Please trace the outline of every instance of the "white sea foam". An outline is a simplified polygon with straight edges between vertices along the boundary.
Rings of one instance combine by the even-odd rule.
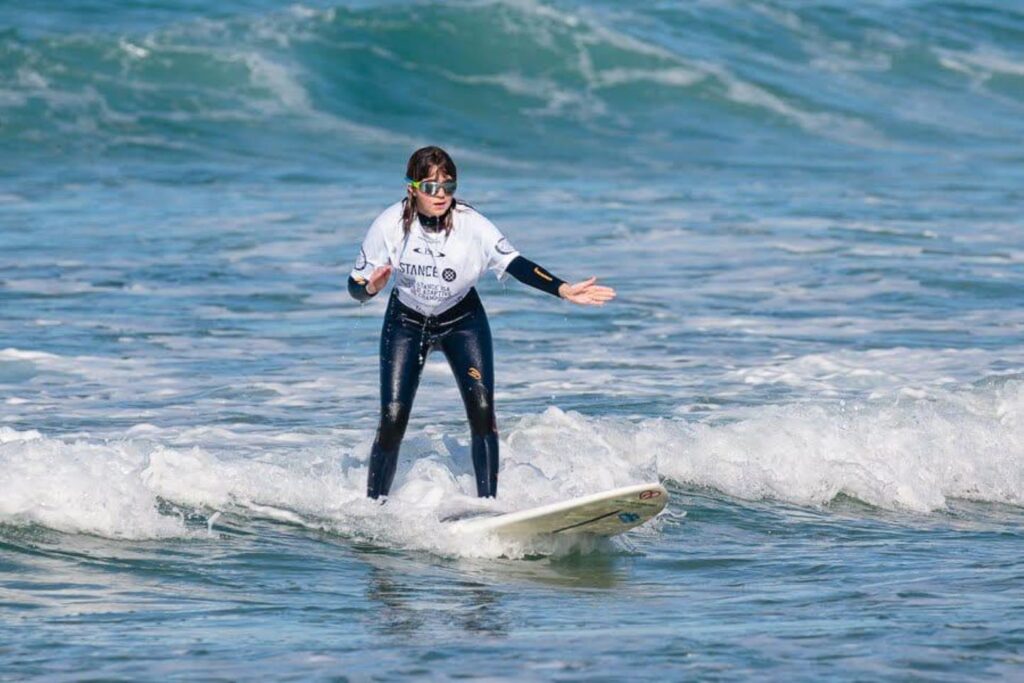
[[[504,73],[492,75],[461,75],[449,72],[443,72],[445,77],[453,81],[469,85],[490,85],[501,88],[510,94],[535,98],[545,103],[543,107],[531,109],[530,112],[542,115],[560,115],[570,112],[591,117],[606,113],[606,107],[604,103],[587,92],[578,92],[562,86],[552,79],[531,77],[518,73]]]
[[[68,532],[97,534],[114,538],[154,538],[183,535],[186,531],[180,518],[159,514],[155,493],[144,486],[140,476],[143,460],[137,449],[130,444],[111,445],[80,442],[67,442],[42,437],[9,439],[9,434],[0,429],[0,488],[5,492],[0,498],[0,520],[17,523],[33,523]]]
[[[947,388],[958,384],[957,376],[966,367],[982,367],[993,360],[988,353],[977,349],[918,350],[897,348],[873,350],[860,352],[847,350],[823,354],[811,354],[799,357],[780,357],[761,365],[733,370],[726,375],[751,385],[777,384],[801,389],[809,399],[826,395],[838,395],[855,389],[868,399],[879,398],[902,391],[937,390],[944,394]]]
[[[283,106],[290,110],[296,110],[302,112],[309,112],[312,108],[310,98],[304,87],[300,83],[297,77],[296,69],[274,61],[259,53],[250,52],[237,56],[248,68],[252,84],[257,87],[265,89],[273,93]]]
[[[44,352],[24,350],[13,348],[0,349],[0,362],[28,362],[36,372],[60,373],[102,383],[108,386],[127,388],[141,376],[157,374],[155,370],[148,362],[137,358],[125,359],[102,356],[65,356]]]
[[[130,42],[126,39],[122,39],[119,44],[120,48],[131,57],[135,59],[145,59],[151,54],[149,50],[143,47]]]
[[[452,555],[507,555],[539,550],[488,539],[470,539],[452,534],[439,520],[447,514],[481,506],[499,511],[520,508],[653,478],[653,457],[627,448],[622,430],[554,410],[521,423],[506,444],[502,481],[503,496],[498,502],[476,501],[467,445],[442,434],[418,435],[407,438],[403,459],[388,507],[380,508],[363,497],[369,434],[363,433],[358,444],[350,449],[279,451],[257,458],[219,457],[204,449],[171,449],[148,440],[158,430],[146,424],[132,430],[132,439],[114,442],[49,439],[36,432],[0,428],[0,484],[7,493],[0,502],[0,520],[12,523],[33,523],[68,532],[89,533],[115,538],[156,538],[194,534],[179,516],[159,512],[160,498],[174,505],[210,511],[227,510],[260,517],[276,511],[340,533]],[[562,441],[569,435],[574,442],[568,447]]]
[[[656,442],[672,445],[667,456],[658,460],[661,474],[677,481],[706,486],[740,497],[753,499],[772,498],[803,504],[824,504],[842,493],[879,507],[925,511],[941,509],[950,497],[1020,505],[1024,503],[1024,383],[1015,381],[970,392],[949,394],[945,400],[894,396],[891,400],[860,404],[768,407],[752,411],[748,417],[726,425],[659,423],[649,427]]]
[[[33,431],[0,430],[0,519],[9,523],[34,523],[65,531],[121,538],[156,538],[200,533],[177,516],[160,510],[159,500],[212,515],[219,510],[257,517],[291,516],[309,525],[394,546],[419,549],[454,556],[493,556],[557,550],[455,536],[440,520],[453,512],[482,506],[495,511],[518,509],[660,477],[684,484],[708,487],[738,497],[821,506],[844,494],[880,507],[924,512],[942,509],[951,497],[1024,506],[1024,381],[1010,379],[942,393],[902,390],[873,401],[764,406],[734,413],[731,420],[714,422],[593,418],[552,408],[509,426],[502,444],[501,497],[496,501],[476,501],[467,444],[434,428],[408,437],[389,505],[380,508],[362,496],[371,431],[350,434],[339,447],[314,448],[284,439],[258,457],[236,457],[200,448],[170,448],[152,441],[160,430],[140,424],[125,441],[107,442],[52,439]]]
[[[886,140],[885,136],[866,121],[848,116],[829,112],[815,112],[802,108],[759,86],[735,76],[723,67],[707,65],[708,70],[715,74],[725,88],[725,97],[738,103],[766,110],[792,122],[807,132],[853,144],[869,147],[882,147],[894,144]]]
[[[679,87],[689,87],[705,79],[707,74],[688,68],[678,67],[661,69],[628,69],[624,68],[604,69],[594,74],[595,87],[610,87],[641,82],[648,82]]]
[[[97,288],[89,283],[67,279],[52,278],[54,279],[11,279],[3,281],[0,287],[13,292],[40,294],[51,296],[87,293],[97,291]]]
[[[32,441],[42,438],[41,434],[37,430],[18,431],[8,427],[0,427],[0,444],[19,442]]]
[[[947,69],[967,74],[980,80],[986,80],[995,75],[1003,75],[1019,77],[1024,77],[1024,64],[1019,57],[1013,56],[987,46],[983,46],[970,51],[958,51],[941,48],[932,48],[942,65]]]

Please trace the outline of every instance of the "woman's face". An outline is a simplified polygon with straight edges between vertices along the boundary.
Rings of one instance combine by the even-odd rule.
[[[422,214],[428,216],[442,216],[449,208],[453,200],[452,196],[442,189],[437,196],[432,196],[420,190],[409,187],[409,191],[415,198],[417,210]],[[430,169],[430,174],[419,180],[424,181],[428,180],[440,182],[452,180],[451,176],[436,166]]]

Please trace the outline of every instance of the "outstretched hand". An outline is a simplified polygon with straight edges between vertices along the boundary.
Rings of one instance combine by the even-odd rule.
[[[393,268],[390,264],[375,268],[369,277],[366,287],[367,294],[374,295],[385,287],[391,275]]]
[[[580,305],[590,305],[599,306],[613,299],[616,295],[615,290],[609,287],[596,284],[596,277],[592,277],[586,280],[574,284],[564,283],[559,287],[559,295],[570,302]]]

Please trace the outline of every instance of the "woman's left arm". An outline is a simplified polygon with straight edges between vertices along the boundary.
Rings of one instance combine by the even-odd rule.
[[[596,284],[596,276],[575,284],[570,284],[558,278],[539,265],[520,255],[515,257],[506,268],[506,272],[524,284],[580,305],[602,305],[615,297],[615,292],[612,288]]]

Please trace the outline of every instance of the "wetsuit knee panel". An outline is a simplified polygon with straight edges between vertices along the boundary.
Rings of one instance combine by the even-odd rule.
[[[490,392],[481,384],[474,384],[468,390],[464,397],[466,411],[471,431],[475,435],[482,435],[497,431],[494,407],[490,397]]]
[[[391,425],[404,425],[408,418],[409,414],[409,407],[404,401],[393,401],[386,404],[382,413],[382,421]]]

